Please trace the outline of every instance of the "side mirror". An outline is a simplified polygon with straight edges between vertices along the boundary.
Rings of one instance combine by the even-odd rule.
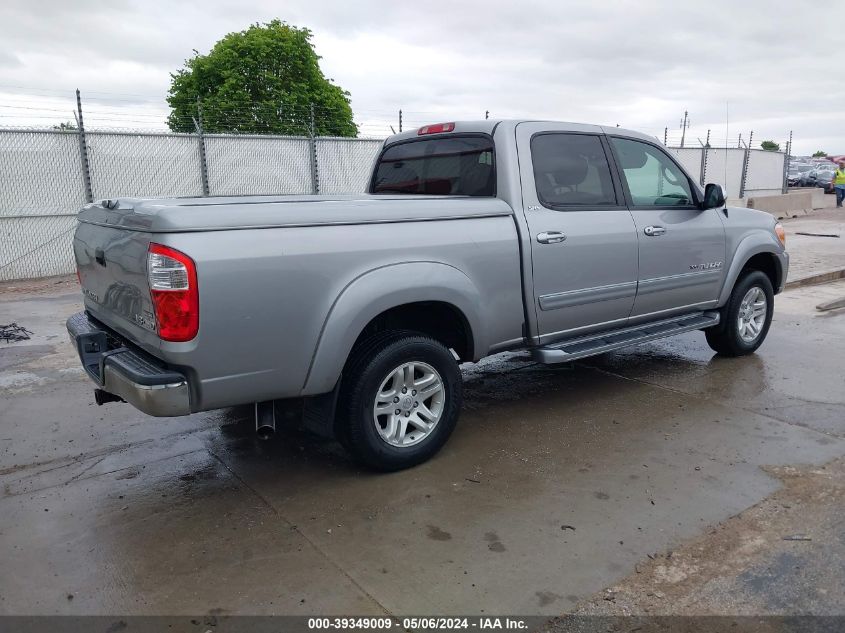
[[[712,183],[708,183],[705,188],[704,198],[702,204],[702,208],[705,209],[720,207],[725,205],[726,199],[721,185]]]

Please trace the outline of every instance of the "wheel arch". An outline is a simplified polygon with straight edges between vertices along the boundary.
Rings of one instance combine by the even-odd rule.
[[[782,268],[777,258],[772,252],[759,252],[753,255],[748,259],[740,270],[740,275],[748,270],[756,270],[764,273],[769,279],[772,284],[773,291],[777,293],[782,281]]]
[[[336,384],[353,347],[370,333],[390,328],[413,330],[429,335],[455,350],[461,360],[474,360],[483,355],[484,331],[480,308],[481,302],[480,292],[470,278],[453,266],[437,262],[410,262],[390,265],[371,270],[357,277],[338,294],[325,319],[302,390],[302,395],[313,395],[331,391]]]
[[[779,292],[783,285],[784,279],[784,266],[773,242],[773,237],[756,234],[747,237],[739,243],[727,274],[719,296],[718,306],[722,306],[726,304],[737,281],[745,270],[759,270],[765,273],[771,281],[775,295]]]

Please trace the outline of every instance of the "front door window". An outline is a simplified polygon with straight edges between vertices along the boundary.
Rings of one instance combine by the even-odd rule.
[[[689,180],[676,164],[659,148],[646,143],[624,138],[610,138],[612,142],[630,192],[633,207],[694,206],[695,202],[692,195]]]

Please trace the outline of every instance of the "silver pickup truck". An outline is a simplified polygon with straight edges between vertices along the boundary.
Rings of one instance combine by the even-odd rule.
[[[772,318],[773,298],[784,286],[788,265],[784,232],[770,215],[750,209],[727,207],[720,185],[699,186],[655,139],[633,131],[565,122],[486,121],[434,124],[387,138],[375,163],[367,195],[156,199],[115,198],[88,205],[80,212],[74,247],[85,308],[66,323],[100,403],[122,400],[153,416],[172,416],[254,402],[257,429],[274,430],[274,402],[291,399],[301,402],[306,427],[333,434],[361,463],[390,471],[417,464],[439,451],[455,428],[463,398],[459,365],[507,350],[527,349],[539,363],[562,363],[691,330],[703,330],[709,346],[726,357],[752,353],[764,341]]]

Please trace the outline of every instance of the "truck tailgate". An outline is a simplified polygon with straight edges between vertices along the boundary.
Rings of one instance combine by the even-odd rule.
[[[157,334],[155,316],[147,278],[147,258],[151,234],[112,226],[80,222],[76,230],[73,247],[78,268],[86,310],[99,321],[128,338],[150,353],[156,354],[160,347],[160,340]]]

